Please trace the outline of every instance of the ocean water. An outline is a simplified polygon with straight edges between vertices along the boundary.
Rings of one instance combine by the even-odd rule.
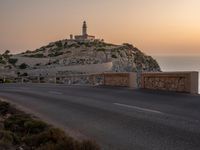
[[[199,73],[199,94],[200,92],[200,56],[154,56],[154,57],[158,62],[163,72],[164,71],[198,71]]]

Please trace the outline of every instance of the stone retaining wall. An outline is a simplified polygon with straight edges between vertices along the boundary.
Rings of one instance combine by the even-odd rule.
[[[127,73],[105,73],[104,76],[104,85],[115,86],[128,86],[129,84],[129,74]]]
[[[105,73],[89,74],[75,75],[67,76],[63,76],[57,77],[57,79],[54,78],[56,77],[50,77],[46,78],[45,82],[49,82],[52,81],[58,83],[62,83],[72,85],[70,84],[75,84],[92,85],[97,85],[114,86],[119,86],[133,88],[137,88],[137,80],[136,73],[114,73],[110,72],[112,73]]]
[[[136,73],[104,73],[103,75],[104,81],[104,85],[109,86],[121,86],[125,87],[136,88],[137,86],[136,79],[137,81],[136,77]]]
[[[158,73],[143,73],[142,76],[142,88],[148,89],[159,90],[171,91],[180,92],[184,92],[196,94],[198,93],[198,72],[162,72]]]

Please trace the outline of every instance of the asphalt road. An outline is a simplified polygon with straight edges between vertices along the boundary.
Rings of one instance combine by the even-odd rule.
[[[61,127],[74,136],[82,138],[89,138],[95,140],[106,150],[179,150],[200,150],[200,96],[194,96],[186,94],[180,94],[148,91],[134,90],[119,88],[97,87],[75,86],[71,86],[47,84],[0,84],[0,97],[8,100],[30,112]]]

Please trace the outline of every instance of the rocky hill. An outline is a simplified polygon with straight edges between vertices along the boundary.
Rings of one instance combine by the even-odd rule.
[[[138,49],[132,45],[128,44],[117,45],[104,42],[99,40],[89,41],[64,40],[63,40],[54,42],[33,51],[27,51],[23,53],[15,55],[7,55],[10,57],[5,57],[5,55],[1,55],[0,63],[6,66],[10,66],[9,68],[23,69],[27,69],[31,70],[45,68],[52,68],[52,66],[55,68],[61,66],[66,67],[79,65],[80,66],[84,65],[101,64],[111,62],[112,64],[110,71],[119,72],[130,72],[153,71],[160,71],[160,68],[156,60],[151,57],[146,55]]]

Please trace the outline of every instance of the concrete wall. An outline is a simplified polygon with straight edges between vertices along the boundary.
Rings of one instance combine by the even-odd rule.
[[[136,75],[135,73],[105,73],[103,74],[104,82],[103,84],[107,86],[120,86],[133,88],[137,88]]]
[[[198,93],[198,72],[161,72],[157,73],[143,73],[142,75],[142,79],[141,83],[142,88],[148,89],[159,90],[171,91],[180,92],[184,92],[196,94]]]

